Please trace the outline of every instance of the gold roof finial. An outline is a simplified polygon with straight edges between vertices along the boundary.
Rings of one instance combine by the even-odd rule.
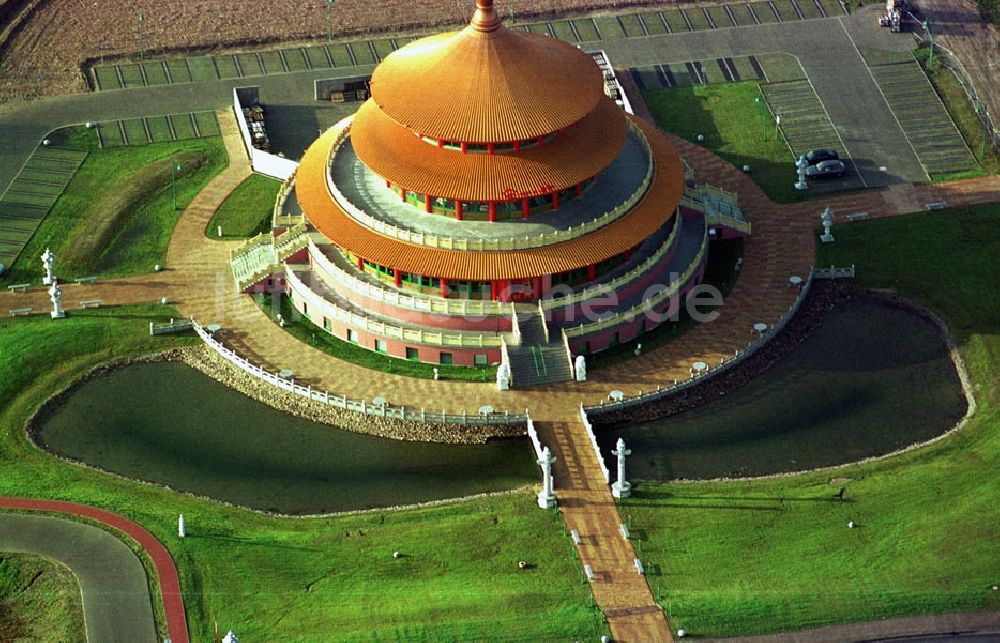
[[[477,0],[476,5],[476,10],[471,21],[471,25],[476,31],[483,32],[491,32],[497,30],[501,25],[501,20],[494,8],[493,0]]]

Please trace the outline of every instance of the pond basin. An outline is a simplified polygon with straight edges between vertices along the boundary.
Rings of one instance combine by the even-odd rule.
[[[180,490],[256,509],[291,514],[323,513],[395,506],[511,489],[535,482],[539,477],[528,438],[498,440],[482,445],[452,445],[394,440],[356,433],[293,417],[247,397],[179,362],[153,362],[126,366],[83,382],[43,417],[35,438],[39,445],[57,454],[131,478],[162,484]]]
[[[811,336],[780,361],[746,385],[701,407],[659,420],[598,432],[598,441],[609,469],[617,469],[611,451],[620,436],[632,452],[627,461],[627,477],[641,480],[700,479],[759,476],[848,463],[882,455],[934,438],[951,429],[967,410],[958,375],[936,326],[922,315],[869,298],[844,303],[829,314]]]

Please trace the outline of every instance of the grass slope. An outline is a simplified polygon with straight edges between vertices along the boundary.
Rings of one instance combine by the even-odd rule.
[[[964,431],[925,448],[878,462],[772,480],[642,485],[624,507],[639,535],[640,556],[660,575],[650,578],[674,624],[696,635],[719,636],[768,632],[899,615],[1000,608],[1000,593],[991,591],[1000,559],[995,544],[1000,538],[1000,480],[993,473],[1000,464],[1000,414],[997,410],[997,358],[1000,351],[1000,299],[989,294],[1000,278],[996,257],[1000,247],[994,230],[1000,219],[1000,205],[991,205],[839,226],[836,244],[821,247],[818,264],[858,264],[858,282],[871,287],[889,287],[934,309],[948,323],[975,384],[979,411]],[[834,498],[841,484],[847,486],[846,503]]]
[[[0,640],[6,641],[23,640],[56,640],[68,643],[85,643],[84,622],[82,600],[79,584],[72,571],[61,564],[38,556],[8,555],[0,558]]]
[[[101,361],[198,341],[193,337],[149,336],[148,323],[177,315],[167,307],[138,306],[76,313],[58,324],[44,317],[0,319],[0,494],[74,500],[118,512],[145,526],[170,548],[178,567],[193,640],[211,640],[213,621],[250,639],[310,640],[416,638],[437,640],[598,638],[604,631],[586,585],[580,582],[579,564],[558,514],[539,511],[528,493],[466,501],[439,507],[324,518],[280,519],[226,507],[156,487],[140,485],[61,462],[32,447],[23,431],[25,419],[48,397]],[[180,542],[176,537],[177,514],[186,516],[189,537]],[[538,565],[535,569],[519,571],[517,561],[523,559]],[[396,549],[406,556],[394,560]]]
[[[151,272],[155,264],[164,263],[170,236],[182,211],[193,198],[229,161],[220,137],[117,148],[93,149],[92,130],[76,129],[84,131],[62,133],[59,138],[69,145],[91,150],[88,156],[3,280],[11,284],[37,280],[41,274],[39,257],[48,246],[57,256],[57,272],[64,280],[92,275],[113,276]],[[127,190],[132,180],[139,175],[138,169],[180,155],[203,157],[206,161],[196,168],[186,168],[177,176],[175,184],[178,210],[174,210],[173,191],[169,181],[137,202],[127,217],[121,217],[122,225],[98,251],[75,263],[58,262],[76,242],[76,235],[98,228],[109,213],[106,209],[91,207],[103,196]]]
[[[777,129],[765,104],[754,102],[761,94],[759,84],[751,81],[648,90],[643,92],[643,97],[658,126],[695,143],[699,134],[706,137],[702,145],[738,167],[748,163],[751,167],[750,177],[776,202],[789,202],[804,198],[793,186],[795,179],[792,153]]]
[[[992,143],[976,112],[976,107],[971,103],[962,86],[958,81],[952,71],[942,65],[937,57],[931,65],[929,48],[916,49],[915,55],[959,130],[981,168],[980,171],[968,173],[969,176],[1000,173],[1000,151]],[[943,178],[964,178],[962,175]]]
[[[206,228],[205,234],[211,238],[218,238],[217,232],[218,226],[222,226],[223,238],[228,239],[252,237],[260,233],[270,231],[271,227],[270,223],[277,195],[282,185],[281,181],[260,175],[254,174],[243,181],[226,199],[215,213]]]

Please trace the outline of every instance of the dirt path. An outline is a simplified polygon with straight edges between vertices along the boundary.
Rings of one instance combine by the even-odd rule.
[[[69,502],[22,498],[0,497],[0,508],[71,515],[88,518],[123,532],[141,545],[154,564],[159,582],[168,632],[173,643],[189,643],[189,639],[184,608],[177,572],[169,552],[151,533],[141,526],[119,515],[90,506]],[[84,592],[84,606],[87,611],[88,595]],[[116,640],[112,638],[101,638],[93,640]],[[142,591],[148,595],[144,582]]]

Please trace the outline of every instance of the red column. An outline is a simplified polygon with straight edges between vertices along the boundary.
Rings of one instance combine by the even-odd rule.
[[[492,223],[496,221],[496,203],[493,201],[489,201],[489,221]]]
[[[363,258],[359,256],[357,258],[357,266],[359,270],[363,270]]]
[[[499,287],[498,298],[501,303],[509,303],[509,280],[499,280]]]
[[[443,148],[444,144],[444,143],[443,139],[437,139],[437,147],[439,148]]]
[[[447,280],[443,276],[440,280],[440,286],[441,294],[440,292],[442,298],[448,298],[447,287]]]
[[[525,220],[529,218],[529,214],[530,206],[529,199],[526,198],[522,200],[522,218]]]
[[[582,195],[583,189],[583,183],[581,182],[576,185],[576,196],[578,196]]]
[[[487,144],[487,154],[489,155],[493,155],[495,147],[493,142]]]
[[[395,286],[400,289],[402,280],[401,277],[401,271],[397,269],[393,272],[395,272]]]
[[[433,198],[435,198],[431,195],[427,194],[425,197],[425,212],[430,213],[432,212]]]
[[[540,136],[535,139],[536,144],[538,145],[542,144],[543,140],[543,138],[544,137]]]
[[[596,280],[596,264],[591,264],[587,266],[588,274],[588,281],[592,281]]]
[[[552,193],[552,209],[555,210],[559,208],[559,194],[557,190]]]
[[[460,200],[456,200],[456,217],[459,221],[463,220],[463,205]]]
[[[491,280],[491,301],[497,301],[499,297],[499,282],[496,280]]]
[[[391,184],[392,185],[390,180],[386,179],[386,188],[391,188]]]
[[[518,140],[519,141],[514,141],[513,145],[513,149],[515,152],[520,150],[520,141]]]
[[[402,202],[406,202],[407,191],[404,187],[401,190],[401,198]]]
[[[533,277],[533,295],[535,299],[541,299],[542,295],[542,280],[541,276]]]
[[[467,143],[463,141],[463,142],[460,143],[461,151],[463,154],[467,153]]]
[[[624,253],[624,261],[627,262],[629,261],[631,254],[631,250],[626,250]]]

